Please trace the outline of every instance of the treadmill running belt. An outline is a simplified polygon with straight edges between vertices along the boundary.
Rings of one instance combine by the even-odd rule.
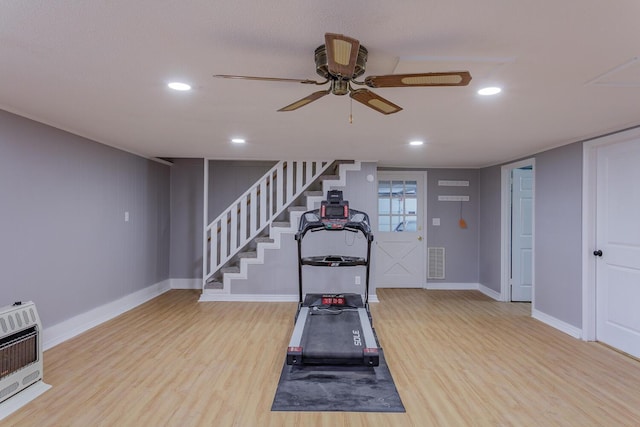
[[[316,310],[312,309],[307,319],[304,336],[301,343],[303,350],[303,363],[330,363],[361,364],[363,360],[364,339],[357,310],[349,309],[341,311],[334,309],[322,309]]]

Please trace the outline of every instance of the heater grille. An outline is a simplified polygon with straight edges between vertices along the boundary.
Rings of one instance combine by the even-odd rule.
[[[27,387],[41,380],[43,368],[41,339],[40,335],[42,330],[40,321],[35,306],[31,301],[24,303],[17,303],[12,306],[0,308],[0,403],[4,402]]]
[[[5,377],[33,363],[37,362],[38,358],[37,331],[35,326],[25,330],[8,336],[4,338],[0,339],[0,380]]]
[[[428,279],[445,279],[445,247],[428,247]]]

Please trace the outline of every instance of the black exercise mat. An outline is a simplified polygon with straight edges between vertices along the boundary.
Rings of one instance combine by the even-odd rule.
[[[379,367],[355,366],[307,366],[289,365],[285,362],[272,406],[271,411],[329,411],[352,412],[405,412],[405,410],[384,357],[380,348]]]

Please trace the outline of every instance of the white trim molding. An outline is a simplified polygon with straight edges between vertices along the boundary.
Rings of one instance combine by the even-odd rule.
[[[238,294],[211,292],[204,290],[199,298],[199,302],[298,302],[298,296],[294,294]]]
[[[500,292],[498,292],[484,285],[480,284],[478,290],[489,297],[497,301],[501,301],[501,296]]]
[[[578,339],[582,338],[582,330],[579,328],[569,324],[554,317],[540,311],[532,309],[532,317],[552,327],[573,337]]]
[[[533,171],[533,214],[532,231],[533,235],[532,248],[532,307],[535,307],[535,179],[536,171],[534,157],[501,166],[501,282],[500,301],[511,302],[511,271],[510,267],[511,263],[511,205],[512,201],[511,182],[512,171],[521,167],[531,166]]]
[[[480,283],[463,283],[441,282],[429,282],[425,284],[425,289],[430,290],[480,290]]]
[[[298,302],[298,294],[232,294],[208,292],[205,290],[200,297],[199,302]],[[378,303],[379,301],[376,294],[369,294],[369,303]]]
[[[167,279],[111,302],[95,308],[54,325],[43,329],[43,350],[47,350],[90,329],[116,317],[170,290],[170,279]]]

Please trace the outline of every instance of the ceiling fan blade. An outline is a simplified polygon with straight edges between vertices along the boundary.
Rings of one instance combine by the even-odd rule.
[[[458,71],[454,72],[444,72],[428,73],[408,74],[373,76],[368,76],[365,80],[366,85],[373,88],[390,87],[405,87],[428,86],[464,86],[468,85],[471,79],[471,74],[467,71]]]
[[[308,79],[297,79],[283,78],[263,77],[251,76],[229,75],[217,74],[212,77],[221,78],[233,79],[254,80],[264,81],[285,82],[292,82],[306,84],[312,84],[321,85],[326,83],[329,81],[319,82]]]
[[[360,44],[358,40],[339,34],[329,33],[325,33],[325,45],[327,53],[327,57],[328,69],[331,74],[341,78],[351,79],[354,75]]]
[[[402,108],[395,104],[366,89],[357,89],[350,92],[350,97],[355,100],[385,115],[392,114],[402,110]]]
[[[301,99],[276,111],[282,112],[286,112],[295,110],[304,106],[330,93],[330,89],[325,91],[318,91],[311,94],[306,97]]]

